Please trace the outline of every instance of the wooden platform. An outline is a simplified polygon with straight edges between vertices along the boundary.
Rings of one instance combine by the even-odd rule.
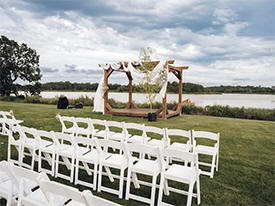
[[[111,113],[112,115],[121,116],[139,117],[142,117],[147,118],[150,111],[150,109],[136,108],[138,109],[131,108],[133,109],[114,109],[114,107]],[[168,118],[179,115],[177,111],[172,110],[168,110],[167,118]],[[151,111],[156,112],[158,111],[158,109],[154,109]],[[161,118],[161,113],[160,114],[159,112],[158,117]]]

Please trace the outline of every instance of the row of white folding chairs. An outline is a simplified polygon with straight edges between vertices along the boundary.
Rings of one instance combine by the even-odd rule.
[[[14,115],[13,111],[12,110],[10,111],[0,111],[0,134],[3,135],[7,135],[7,130],[11,129],[12,126],[17,125],[23,122],[22,120],[17,120]]]
[[[147,144],[161,147],[162,148],[171,148],[180,149],[189,152],[194,152],[198,154],[207,155],[212,157],[211,162],[199,162],[199,164],[205,166],[210,167],[210,171],[202,171],[202,174],[209,176],[213,178],[214,174],[214,170],[218,171],[219,149],[219,133],[215,133],[203,131],[197,131],[191,130],[187,131],[185,130],[161,128],[150,126],[145,126],[144,124],[130,123],[103,120],[86,118],[72,117],[63,116],[57,115],[57,119],[61,122],[62,128],[62,133],[66,133],[71,134],[77,137],[80,136],[104,138],[107,139],[124,142],[139,143]],[[213,146],[198,144],[196,140],[200,138],[208,139],[214,141]],[[177,136],[186,141],[185,143],[175,142],[171,144],[170,143],[171,136]],[[129,130],[134,130],[139,131],[139,135],[130,133]],[[157,135],[162,139],[156,139],[151,136],[153,134]],[[71,122],[71,127],[66,127],[66,122]],[[94,128],[98,125],[101,126],[101,130]],[[110,131],[114,128],[118,131]],[[87,127],[82,127],[84,123]],[[82,126],[80,125],[82,122]]]
[[[200,203],[199,188],[199,174],[198,169],[194,169],[194,166],[198,167],[197,156],[198,155],[181,151],[180,155],[177,154],[175,149],[165,149],[163,153],[159,147],[137,143],[123,143],[115,141],[103,139],[94,139],[82,137],[74,138],[72,135],[59,133],[41,131],[25,127],[17,127],[19,132],[23,137],[24,142],[38,141],[37,146],[29,147],[32,158],[32,165],[35,158],[36,147],[38,151],[38,170],[48,172],[56,177],[60,177],[82,185],[88,186],[96,190],[96,184],[98,191],[106,191],[117,195],[122,199],[124,181],[127,180],[126,195],[126,199],[130,198],[154,205],[157,176],[162,172],[162,178],[164,182],[159,185],[165,184],[164,190],[168,195],[170,191],[179,192],[188,195],[188,205],[190,205],[192,196],[196,196]],[[141,183],[142,184],[152,187],[151,198],[147,199],[143,197],[139,197],[130,193],[130,183],[132,179],[134,185],[137,189]],[[174,159],[192,163],[192,168],[187,167],[186,163],[182,166],[172,164],[166,172],[163,161],[162,155],[167,153],[168,159]],[[190,184],[188,193],[173,189],[168,186],[167,179],[170,179]],[[115,177],[119,179],[119,189],[118,191],[102,185],[102,175],[106,175],[112,183]],[[136,173],[153,176],[153,180],[151,184],[138,180]],[[59,164],[64,164],[70,172],[70,176],[63,175],[59,169]],[[79,169],[86,171],[90,179],[86,180],[80,180]],[[51,164],[51,170],[42,167],[42,157]],[[120,169],[120,176],[111,173],[111,168]],[[193,194],[193,186],[197,181],[197,187],[198,195]],[[51,144],[41,143],[42,137],[46,137]],[[121,153],[114,153],[113,150],[108,150],[108,147],[122,151]],[[146,154],[148,156],[157,157],[157,159],[145,159]],[[33,135],[37,139],[28,138],[26,133]],[[132,156],[133,153],[140,153],[139,158]],[[124,177],[124,171],[128,168],[127,178]],[[175,151],[176,156],[171,155],[171,151]],[[91,169],[89,165],[94,165]],[[161,198],[162,193],[158,194]],[[11,136],[16,133],[10,133]],[[22,165],[22,159],[19,165]],[[21,158],[23,158],[22,153]]]
[[[108,206],[114,206],[119,205],[110,201],[94,196],[90,191],[86,190],[81,192],[75,188],[58,183],[50,180],[45,173],[40,173],[36,172],[20,167],[14,165],[5,161],[0,161],[0,199],[2,198],[6,199],[6,206],[16,205],[19,206],[61,206],[65,205],[70,206],[93,206],[97,205]]]

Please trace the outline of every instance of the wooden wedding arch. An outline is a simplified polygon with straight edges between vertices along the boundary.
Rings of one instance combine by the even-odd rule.
[[[104,97],[103,95],[104,101],[104,114],[109,114],[121,116],[140,117],[147,117],[150,109],[139,108],[134,104],[132,94],[132,83],[133,79],[131,74],[129,71],[125,71],[122,66],[118,69],[114,69],[110,65],[109,68],[104,70]],[[114,108],[109,104],[108,95],[108,79],[114,71],[124,72],[127,75],[129,82],[128,86],[129,90],[128,103],[124,109],[118,109]],[[166,119],[171,117],[181,115],[182,105],[182,92],[183,74],[183,70],[187,70],[189,66],[173,66],[175,60],[168,60],[168,71],[172,73],[176,76],[179,81],[178,102],[172,110],[167,110],[167,92],[162,100],[162,106],[158,109],[153,109],[153,112],[157,113],[158,118]],[[156,66],[160,61],[152,61],[151,63]],[[127,62],[123,63],[128,66]],[[134,66],[135,68],[135,64],[131,64]]]

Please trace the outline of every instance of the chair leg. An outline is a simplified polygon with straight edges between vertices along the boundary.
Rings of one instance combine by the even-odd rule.
[[[40,148],[38,151],[38,172],[41,172],[42,156]]]
[[[70,182],[73,183],[74,169],[74,157],[72,157],[71,160],[71,167],[70,178]]]
[[[161,174],[160,185],[158,199],[158,205],[161,205],[162,204],[162,200],[164,187],[164,183],[165,179],[164,181],[164,176],[165,175]]]
[[[59,155],[57,154],[56,160],[55,173],[55,178],[57,178],[58,171],[59,167]]]
[[[194,183],[193,183],[189,185],[188,196],[187,200],[187,204],[185,205],[190,206],[191,206],[192,200],[193,189]]]
[[[35,154],[35,149],[33,149],[32,154],[32,159],[31,166],[31,170],[34,170],[35,157],[36,153]]]
[[[211,169],[211,173],[210,177],[213,178],[214,174],[215,165],[216,155],[213,155],[212,160]]]
[[[121,169],[120,174],[119,190],[119,198],[122,199],[123,194],[123,190],[124,176],[124,169]]]
[[[127,178],[126,189],[126,195],[125,199],[128,200],[129,200],[130,189],[131,179],[131,170],[128,166]]]
[[[53,152],[52,156],[52,160],[51,171],[51,175],[54,176],[55,174],[55,155]]]
[[[197,190],[197,204],[199,205],[201,201],[200,190],[200,182],[199,175],[196,182]]]
[[[98,192],[101,192],[102,178],[102,164],[99,165],[99,170],[98,183]]]
[[[216,159],[216,171],[218,171],[218,167],[219,159],[219,152],[217,152]]]
[[[155,176],[157,175],[153,176],[152,182],[151,197],[151,202],[150,206],[154,206],[155,197],[156,185],[157,176]]]
[[[96,164],[94,164],[94,168],[93,181],[93,190],[96,191],[97,177],[97,171],[98,165]]]
[[[74,183],[75,185],[78,184],[79,170],[79,160],[76,160],[75,169],[75,179]]]

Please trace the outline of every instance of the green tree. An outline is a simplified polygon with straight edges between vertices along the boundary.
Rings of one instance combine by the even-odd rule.
[[[20,44],[13,40],[11,40],[4,36],[1,36],[0,41],[0,96],[8,96],[13,93],[13,94],[18,95],[18,91],[22,88],[18,83],[20,79],[25,85],[23,86],[26,91],[33,95],[34,94],[40,93],[41,89],[41,85],[39,82],[41,78],[40,70],[39,65],[39,56],[34,49],[30,48],[24,43]]]

